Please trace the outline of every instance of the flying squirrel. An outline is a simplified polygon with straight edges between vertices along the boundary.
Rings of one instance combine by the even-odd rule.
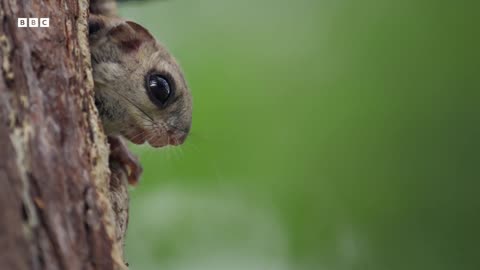
[[[119,161],[127,166],[129,183],[134,185],[138,182],[142,169],[137,158],[128,149],[122,137],[136,144],[142,144],[147,142],[154,147],[161,147],[169,145],[181,145],[185,140],[191,127],[192,111],[192,99],[191,94],[179,65],[175,59],[162,44],[158,42],[146,29],[137,23],[120,18],[116,16],[116,4],[114,0],[92,0],[90,5],[89,28],[89,38],[94,85],[95,101],[111,149],[110,158]]]

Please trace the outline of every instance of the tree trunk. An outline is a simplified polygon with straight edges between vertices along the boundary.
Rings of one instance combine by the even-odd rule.
[[[93,89],[87,33],[88,0],[67,0],[51,1],[29,0],[0,0],[0,155],[0,268],[9,270],[26,269],[72,270],[81,269],[124,269],[123,256],[123,242],[128,214],[128,199],[126,179],[121,165],[116,164],[111,180],[108,164],[109,149],[99,121],[93,98]],[[50,26],[46,28],[17,28],[17,18],[50,18]]]

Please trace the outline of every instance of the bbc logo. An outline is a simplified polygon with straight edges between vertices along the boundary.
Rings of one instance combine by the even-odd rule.
[[[49,18],[18,18],[18,27],[49,27]]]

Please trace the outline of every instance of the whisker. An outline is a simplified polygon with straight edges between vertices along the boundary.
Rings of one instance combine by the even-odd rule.
[[[148,115],[148,114],[132,101],[128,98],[119,92],[115,92],[115,94],[117,94],[137,109],[147,117],[152,122],[154,122],[153,118]],[[104,88],[109,90],[107,91],[113,91],[107,88]]]
[[[145,135],[146,131],[142,130],[141,131],[133,135],[130,140],[135,140],[139,138],[140,138],[140,137]],[[124,130],[122,130],[126,132],[128,131]]]
[[[179,128],[170,124],[166,123],[164,123],[165,127],[166,128],[177,131],[185,133],[187,133],[187,131]]]

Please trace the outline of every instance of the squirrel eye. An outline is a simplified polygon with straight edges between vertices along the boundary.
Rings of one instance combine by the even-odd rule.
[[[161,105],[165,104],[169,98],[171,94],[171,89],[169,84],[167,80],[163,77],[159,75],[155,74],[154,75],[150,75],[148,78],[147,84],[149,95],[152,98],[156,101]]]

